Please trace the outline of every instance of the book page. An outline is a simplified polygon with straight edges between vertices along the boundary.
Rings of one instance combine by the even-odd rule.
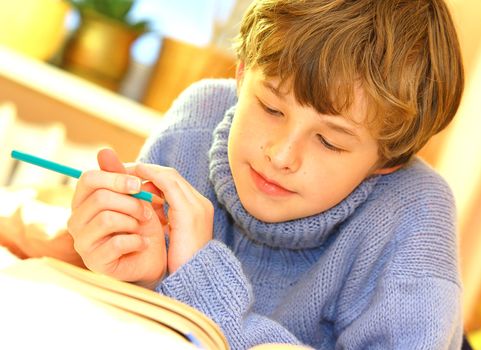
[[[17,257],[7,249],[7,248],[0,245],[0,270],[16,263],[19,261],[19,258]]]
[[[86,298],[80,294],[51,283],[23,279],[0,273],[0,308],[1,312],[0,323],[1,336],[0,341],[0,347],[8,349],[103,349],[125,349],[154,348],[161,344],[163,348],[192,350],[196,348],[186,341],[178,334],[167,328],[160,330],[157,325],[142,318],[137,318],[114,307]]]
[[[39,259],[27,259],[4,270],[0,273],[14,278],[41,283],[47,282],[63,289],[67,289],[96,302],[123,313],[126,317],[137,323],[139,318],[144,322],[157,326],[159,333],[165,328],[183,336],[184,341],[192,339],[206,349],[227,349],[228,345],[219,328],[207,317],[189,306],[167,297],[146,289],[80,268],[71,265],[52,258],[43,258]]]

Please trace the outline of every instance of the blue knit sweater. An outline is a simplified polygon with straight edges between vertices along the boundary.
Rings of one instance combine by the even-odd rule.
[[[233,349],[245,349],[261,343],[284,343],[303,344],[322,349],[459,349],[462,335],[461,288],[458,266],[454,208],[452,194],[444,181],[420,159],[414,159],[405,167],[389,175],[375,176],[364,181],[341,203],[318,215],[282,223],[264,223],[251,216],[243,207],[236,192],[227,158],[227,139],[237,100],[234,80],[207,80],[195,84],[181,94],[163,120],[160,130],[154,132],[144,146],[140,157],[141,161],[174,167],[198,190],[211,200],[215,207],[214,238],[187,263],[162,281],[157,288],[159,292],[193,306],[207,315],[221,327]]]

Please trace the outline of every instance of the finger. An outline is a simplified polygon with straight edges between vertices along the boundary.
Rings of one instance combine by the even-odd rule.
[[[166,216],[165,211],[164,205],[165,203],[164,197],[165,199],[163,192],[159,189],[149,180],[144,180],[142,183],[142,190],[154,194],[151,204],[160,220],[162,225],[166,225],[168,222],[167,214]],[[124,164],[127,174],[136,175],[135,168],[137,164],[133,163],[127,163],[129,164]]]
[[[197,201],[196,191],[175,169],[171,168],[148,164],[138,164],[136,167],[136,175],[142,178],[149,180],[164,193],[164,197],[171,207],[179,208],[189,205],[194,205]]]
[[[99,170],[90,170],[82,173],[72,200],[72,208],[74,209],[96,190],[101,188],[124,194],[132,194],[140,192],[141,188],[141,180],[137,177],[130,175],[107,172]]]
[[[105,171],[119,173],[127,173],[126,169],[118,157],[114,150],[107,148],[100,150],[97,155],[97,159],[100,169]]]
[[[190,185],[178,172],[171,168],[154,165],[144,165],[152,170],[150,175],[148,171],[143,173],[143,175],[153,177],[148,179],[148,181],[157,181],[152,179],[162,177],[163,185],[158,185],[155,183],[150,182],[150,186],[154,186],[156,188],[163,186],[164,190],[156,190],[161,192],[163,197],[165,197],[171,208],[173,207],[178,211],[182,211],[187,210],[186,205],[191,207],[197,205],[191,192],[194,189]],[[168,226],[168,215],[165,214],[164,207],[156,206],[153,200],[153,206],[156,211],[163,226]],[[136,169],[134,173],[143,178],[143,177]],[[169,192],[169,195],[164,194],[167,188]],[[137,169],[138,164],[135,168]]]
[[[134,162],[129,162],[131,163],[123,163],[123,165],[127,174],[135,175],[135,168],[138,163]]]
[[[154,210],[161,221],[162,225],[167,225],[168,221],[167,215],[165,213],[165,200],[164,193],[159,189],[149,180],[144,180],[142,183],[142,190],[152,193],[153,195],[151,204]],[[131,163],[125,168],[128,174],[135,174],[135,168],[136,164]]]
[[[168,224],[168,218],[166,212],[165,214],[165,209],[163,205],[155,205],[157,206],[153,206],[154,211],[158,217],[160,221],[163,226],[167,224]]]
[[[98,152],[97,157],[100,169],[109,172],[120,173],[122,174],[127,172],[115,152],[111,149],[105,148],[107,149],[102,149]],[[89,193],[93,189],[90,187],[82,189],[82,183],[81,180],[72,202],[72,206],[76,207],[80,201],[82,201]],[[81,178],[85,178],[85,174]]]
[[[100,169],[105,171],[118,173],[129,174],[127,166],[131,168],[134,163],[128,163],[125,165],[121,162],[118,156],[115,151],[109,148],[105,148],[100,150],[97,155],[97,158]],[[143,183],[141,187],[142,190],[148,191],[162,198],[162,193],[151,184],[147,186]],[[152,201],[153,206],[163,205],[163,201],[159,200],[160,201]],[[148,207],[144,206],[144,210],[147,210],[148,214]],[[140,220],[143,218],[136,217]],[[149,217],[147,214],[147,220]],[[164,217],[165,220],[165,214]]]
[[[152,193],[157,196],[161,198],[164,198],[163,192],[159,189],[149,180],[143,180],[142,183],[142,190]],[[126,163],[122,165],[126,168],[125,169],[126,173],[132,175],[137,176],[135,168],[136,170],[137,163]]]
[[[152,182],[148,180],[144,180],[143,182],[142,180],[142,190],[150,192],[162,199],[164,198],[164,195],[162,191],[158,188]]]
[[[86,225],[85,225],[83,230],[79,232],[71,232],[74,239],[75,248],[81,256],[88,256],[98,247],[108,240],[112,234],[120,232],[133,233],[137,232],[139,228],[139,224],[137,220],[127,215],[112,211],[103,211],[97,215]]]
[[[101,244],[97,246],[85,260],[85,264],[89,269],[96,270],[97,266],[93,265],[101,263],[109,270],[113,273],[122,256],[143,250],[145,247],[145,243],[142,237],[136,234],[121,233],[123,234],[116,234],[111,236]],[[98,268],[101,272],[105,269],[99,266]]]
[[[73,230],[79,230],[79,228],[84,226],[88,223],[99,213],[106,210],[114,211],[131,216],[140,222],[143,222],[151,219],[154,209],[147,202],[128,196],[107,190],[103,189],[99,189],[93,193],[79,206],[75,210],[69,227]]]

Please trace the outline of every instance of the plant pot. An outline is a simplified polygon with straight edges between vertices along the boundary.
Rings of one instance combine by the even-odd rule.
[[[142,103],[161,112],[166,112],[175,98],[186,88],[194,82],[206,78],[231,78],[235,77],[236,62],[235,56],[229,52],[214,46],[198,46],[170,38],[164,38],[159,56],[153,71],[145,93],[142,99]]]
[[[65,69],[75,74],[94,82],[111,90],[117,90],[121,81],[129,67],[131,46],[141,33],[121,23],[97,15],[89,14],[82,16],[82,21],[80,26],[67,43],[64,51],[61,66]]]

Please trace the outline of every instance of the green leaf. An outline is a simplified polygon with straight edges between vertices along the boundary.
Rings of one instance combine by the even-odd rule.
[[[101,13],[115,19],[121,20],[125,20],[128,13],[131,9],[133,5],[134,1],[132,0],[96,0],[95,3],[96,9]]]
[[[77,9],[83,14],[91,12],[99,14],[111,19],[115,20],[128,26],[139,32],[144,32],[148,30],[149,25],[147,21],[139,21],[133,22],[128,19],[128,14],[131,10],[136,0],[67,0],[73,7]]]

